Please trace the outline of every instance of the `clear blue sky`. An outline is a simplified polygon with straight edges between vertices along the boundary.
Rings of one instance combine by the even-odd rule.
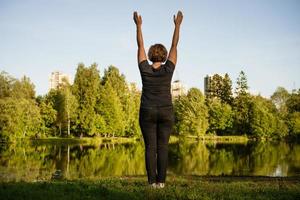
[[[143,20],[143,31],[146,49],[153,43],[163,43],[169,49],[173,30],[172,16],[179,9],[183,11],[184,15],[178,52],[178,64],[172,80],[179,79],[188,87],[197,87],[203,90],[203,79],[205,75],[217,73],[222,74],[228,72],[234,83],[240,71],[244,70],[247,76],[251,92],[269,97],[279,85],[288,89],[299,88],[300,66],[300,0],[212,0],[200,1],[166,0],[162,1],[154,0],[148,1],[126,0],[115,1],[85,0],[18,0],[0,0],[0,69],[18,78],[24,75],[29,76],[35,85],[37,94],[45,94],[48,90],[48,77],[52,71],[57,70],[67,73],[74,77],[78,63],[82,62],[88,65],[97,62],[102,75],[104,68],[110,65],[116,65],[130,82],[136,82],[141,89],[141,81],[137,67],[136,54],[135,28],[132,18],[132,12],[136,10],[142,14]]]

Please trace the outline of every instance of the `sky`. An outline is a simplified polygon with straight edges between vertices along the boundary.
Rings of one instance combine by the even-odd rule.
[[[187,1],[179,0],[154,0],[150,1],[132,0],[107,1],[91,0],[0,0],[0,71],[5,71],[14,77],[19,78],[25,75],[29,77],[35,86],[37,95],[43,95],[47,93],[49,88],[49,79],[51,72],[58,70],[71,75],[74,79],[78,63],[83,63],[87,66],[97,62],[101,77],[105,69],[110,65],[118,67],[121,73],[125,74],[127,82],[136,82],[140,90],[142,85],[137,65],[137,58],[136,31],[132,16],[133,11],[138,11],[143,17],[143,34],[146,52],[151,44],[162,43],[169,49],[171,42],[174,27],[173,16],[179,10],[183,11],[184,18],[182,23],[178,48],[178,59],[176,69],[173,76],[173,81],[179,79],[187,88],[196,87],[203,91],[203,80],[206,75],[217,73],[221,75],[228,73],[232,80],[234,85],[241,69],[246,73],[251,93],[269,97],[279,85],[289,90],[299,88],[300,66],[300,0],[191,0]]]

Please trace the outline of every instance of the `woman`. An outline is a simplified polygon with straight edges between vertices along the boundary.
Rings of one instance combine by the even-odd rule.
[[[138,52],[137,54],[138,64],[143,84],[139,117],[139,121],[145,144],[145,157],[148,182],[151,187],[163,188],[165,185],[168,155],[168,143],[174,122],[174,117],[171,94],[171,81],[177,60],[177,47],[179,36],[180,27],[183,17],[182,12],[178,11],[177,16],[174,15],[174,21],[175,27],[171,47],[168,55],[166,48],[161,44],[155,44],[151,46],[148,52],[148,59],[152,62],[151,66],[148,62],[144,47],[141,25],[142,25],[142,20],[141,16],[134,12],[134,21],[136,25],[137,35]]]

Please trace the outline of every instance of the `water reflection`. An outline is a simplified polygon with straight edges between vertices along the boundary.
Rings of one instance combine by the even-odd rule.
[[[61,179],[98,178],[110,176],[141,175],[145,175],[144,151],[144,147],[142,142],[126,144],[118,144],[108,143],[97,146],[81,145],[59,144],[33,144],[28,142],[9,146],[1,146],[0,151],[0,181],[18,181],[22,180],[27,181],[40,180]],[[280,142],[251,142],[244,144],[231,144],[209,143],[186,141],[180,141],[177,143],[171,144],[169,148],[169,164],[168,173],[187,175],[236,175],[240,176],[244,175],[257,176],[291,176],[300,175],[300,144]]]

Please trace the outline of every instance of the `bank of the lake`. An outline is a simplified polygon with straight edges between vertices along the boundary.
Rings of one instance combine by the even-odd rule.
[[[104,143],[115,143],[119,144],[126,143],[130,143],[143,140],[143,137],[100,137],[96,136],[92,137],[76,137],[72,136],[70,137],[52,137],[36,138],[32,138],[28,137],[17,139],[13,142],[25,141],[29,140],[36,144],[56,143],[67,144],[83,144],[96,145]],[[191,140],[209,142],[234,143],[246,143],[249,141],[275,140],[279,138],[260,138],[250,137],[246,135],[237,136],[237,135],[220,136],[211,134],[206,135],[195,136],[193,135],[186,135],[182,136],[172,135],[170,137],[169,143],[177,142],[180,140]],[[287,138],[282,140],[293,140],[291,141],[299,140],[299,138]]]
[[[0,183],[0,195],[2,200],[9,199],[41,199],[45,200],[49,199],[61,199],[65,200],[70,199],[74,200],[79,199],[103,199],[107,200],[112,199],[127,199],[131,200],[138,199],[224,199],[277,199],[300,199],[300,179],[296,177],[287,177],[283,178],[271,177],[201,177],[190,176],[188,177],[178,176],[172,176],[168,177],[167,186],[163,189],[152,189],[147,186],[145,175],[140,177],[104,178],[105,179],[88,180],[84,179],[78,180],[51,181],[33,182],[14,182]]]
[[[46,137],[44,138],[24,138],[25,140],[30,139],[32,142],[40,144],[47,143],[56,142],[54,143],[75,144],[99,144],[108,142],[113,143],[125,143],[134,142],[142,140],[142,137]],[[227,142],[242,143],[246,142],[250,140],[256,140],[258,139],[248,137],[244,135],[242,136],[223,136],[211,135],[195,136],[191,135],[181,136],[177,136],[171,135],[170,138],[169,143],[173,143],[176,142],[181,139],[194,140],[208,141],[215,142],[220,142],[225,143]]]

